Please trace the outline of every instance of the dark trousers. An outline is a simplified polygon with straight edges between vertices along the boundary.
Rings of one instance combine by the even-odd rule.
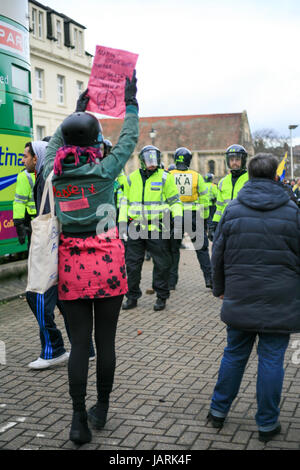
[[[172,261],[170,246],[170,240],[160,239],[150,239],[151,233],[149,233],[148,239],[140,239],[134,240],[128,237],[126,255],[126,263],[128,283],[128,292],[126,295],[128,298],[136,300],[141,297],[142,293],[140,288],[141,274],[146,250],[150,253],[153,260],[153,270],[152,287],[160,299],[167,299],[169,296],[169,274]]]
[[[62,335],[55,322],[54,318],[55,318],[54,312],[56,305],[63,316],[65,326],[69,341],[71,342],[71,337],[65,309],[62,301],[58,300],[58,291],[57,286],[53,286],[43,294],[39,294],[32,292],[26,292],[26,298],[28,303],[38,322],[40,331],[41,351],[40,357],[44,359],[51,359],[61,356],[65,351]],[[95,356],[95,352],[92,339],[90,341],[90,356]]]
[[[192,229],[190,234],[187,226],[184,228],[185,232],[192,237],[191,240],[194,245],[197,258],[204,277],[205,281],[211,280],[211,265],[208,248],[209,244],[206,232],[203,228],[203,221],[201,225],[200,225],[197,220],[198,215],[197,211],[192,211],[191,227]],[[172,265],[170,270],[169,285],[172,286],[176,286],[178,279],[178,269],[180,258],[180,250],[181,240],[171,238]],[[203,231],[203,245],[201,248],[197,248],[197,243],[196,236],[192,236],[192,233],[196,233],[196,229],[200,230],[199,229],[200,226]]]
[[[104,402],[108,402],[113,385],[116,362],[115,347],[115,339],[119,314],[123,298],[123,294],[122,296],[109,297],[101,299],[82,299],[67,301],[62,301],[66,313],[72,339],[72,346],[68,365],[69,385],[70,396],[72,397],[74,410],[81,410],[85,409],[85,399],[88,375],[90,343],[94,322],[94,333],[97,355],[96,372],[98,400]]]

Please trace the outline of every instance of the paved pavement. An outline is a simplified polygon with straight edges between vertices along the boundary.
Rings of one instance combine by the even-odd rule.
[[[218,431],[206,424],[206,418],[225,342],[225,327],[219,319],[220,301],[205,287],[194,251],[181,250],[180,278],[177,290],[171,294],[166,310],[161,312],[153,312],[154,295],[143,295],[134,311],[122,311],[119,322],[116,342],[117,354],[117,367],[108,420],[103,431],[92,430],[92,442],[78,448],[84,450],[129,451],[143,450],[184,452],[194,450],[260,450],[265,449],[300,450],[300,365],[295,341],[300,339],[300,335],[293,335],[286,355],[285,374],[281,410],[282,433],[266,445],[259,442],[254,416],[257,410],[255,403],[257,355],[253,352],[245,373],[240,392],[222,430]],[[39,356],[40,350],[37,323],[24,298],[18,296],[24,291],[25,279],[17,281],[1,281],[0,299],[17,297],[0,303],[0,347],[5,345],[6,365],[0,365],[0,449],[23,450],[64,450],[77,448],[68,438],[72,409],[68,392],[67,365],[61,365],[48,370],[36,371],[28,369],[27,364]],[[95,362],[90,362],[87,405],[91,406],[96,401],[95,376]],[[144,263],[142,284],[143,292],[151,286],[152,261]],[[57,313],[56,320],[62,332],[68,349],[69,345],[61,316]],[[12,290],[7,296],[9,282]]]

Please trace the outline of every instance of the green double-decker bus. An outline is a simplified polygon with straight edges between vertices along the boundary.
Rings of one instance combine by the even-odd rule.
[[[20,245],[18,240],[13,222],[13,203],[15,192],[17,175],[24,167],[22,163],[24,144],[32,139],[32,105],[29,42],[28,17],[28,0],[10,0],[1,2],[0,13],[0,256],[27,250],[27,244]]]

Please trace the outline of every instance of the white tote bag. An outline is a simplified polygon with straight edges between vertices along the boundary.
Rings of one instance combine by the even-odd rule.
[[[55,215],[53,189],[52,188],[52,182],[53,170],[46,180],[41,202],[39,214],[36,218],[31,221],[32,232],[31,241],[28,258],[28,278],[26,291],[34,292],[42,294],[46,292],[51,287],[58,283],[58,249],[60,229],[60,223]],[[50,210],[49,214],[43,214],[47,194],[49,194]]]

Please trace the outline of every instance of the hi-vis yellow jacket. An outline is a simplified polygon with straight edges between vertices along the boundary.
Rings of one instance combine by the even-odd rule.
[[[238,193],[243,186],[249,179],[247,171],[239,177],[235,183],[233,188],[232,181],[232,174],[230,173],[220,180],[218,184],[218,190],[216,206],[216,211],[213,218],[213,222],[219,222],[229,202],[237,197]]]
[[[215,183],[209,182],[205,182],[205,184],[208,189],[209,206],[212,206],[216,204],[218,189],[217,185]]]
[[[204,219],[208,218],[209,214],[209,203],[208,190],[206,186],[203,178],[200,174],[193,170],[188,169],[186,170],[177,170],[170,170],[174,177],[176,185],[178,189],[180,199],[183,204],[184,210],[201,210],[203,207],[203,217]]]
[[[16,189],[15,196],[13,204],[13,219],[23,219],[27,210],[28,214],[33,216],[36,215],[36,211],[33,193],[33,189],[35,182],[35,173],[30,173],[26,170],[22,170],[18,175],[16,185]]]
[[[161,228],[160,224],[164,215],[171,212],[172,216],[174,217],[183,215],[182,205],[180,201],[176,184],[172,175],[168,172],[162,169],[158,169],[148,178],[144,182],[139,168],[129,175],[127,179],[129,185],[124,187],[124,195],[120,207],[119,222],[127,222],[129,218],[135,223],[140,223],[143,227],[148,225],[148,231],[158,230],[159,232]]]

